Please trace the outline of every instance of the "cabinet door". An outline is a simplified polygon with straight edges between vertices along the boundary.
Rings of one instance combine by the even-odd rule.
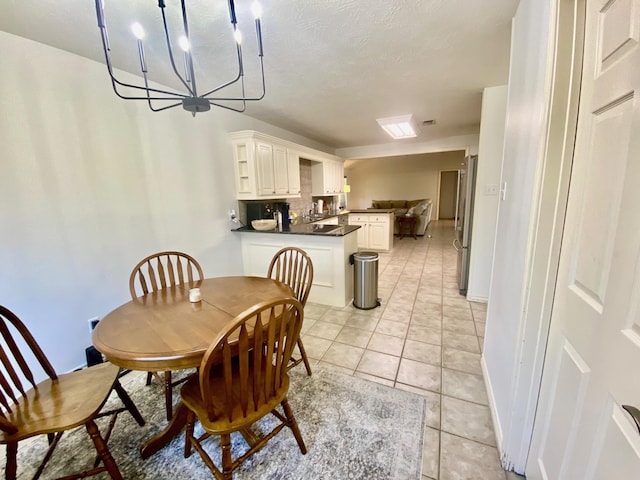
[[[296,195],[301,193],[300,166],[300,159],[299,154],[296,150],[287,149],[287,168],[288,186],[289,194]]]
[[[389,228],[388,223],[384,222],[370,222],[368,225],[368,238],[369,242],[368,247],[375,250],[389,250],[388,239],[388,234]]]
[[[275,195],[275,180],[273,154],[273,146],[269,143],[257,141],[255,144],[256,158],[256,165],[258,185],[258,195]]]
[[[368,248],[368,217],[365,215],[349,215],[348,221],[349,225],[359,225],[361,228],[356,231],[357,235],[357,247],[360,249],[364,249]]]
[[[273,150],[273,161],[274,183],[274,189],[276,194],[286,195],[289,193],[288,176],[288,160],[286,147],[275,144],[272,146]]]
[[[343,189],[344,181],[344,164],[340,160],[336,162],[335,171],[336,193],[342,193]]]

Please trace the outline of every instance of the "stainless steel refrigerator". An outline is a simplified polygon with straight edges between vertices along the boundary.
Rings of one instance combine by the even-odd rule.
[[[453,244],[458,253],[457,266],[457,273],[460,295],[466,295],[467,291],[469,274],[469,260],[472,238],[472,223],[474,204],[475,181],[477,165],[477,155],[469,156],[465,159],[465,168],[458,171],[457,194],[455,224],[455,238]]]

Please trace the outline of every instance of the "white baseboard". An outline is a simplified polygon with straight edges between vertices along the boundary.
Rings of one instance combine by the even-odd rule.
[[[478,297],[470,295],[467,295],[467,300],[479,303],[488,304],[488,298],[486,297]]]
[[[488,398],[490,411],[494,430],[499,457],[502,463],[503,455],[503,435],[496,407],[495,397],[492,388],[488,371],[486,364],[484,354],[481,357],[481,366],[483,374],[483,377]]]

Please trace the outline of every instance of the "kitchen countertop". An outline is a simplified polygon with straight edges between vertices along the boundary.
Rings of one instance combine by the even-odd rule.
[[[345,236],[355,231],[361,227],[357,225],[319,225],[312,223],[303,223],[301,224],[291,224],[286,230],[280,231],[276,229],[265,231],[255,230],[248,226],[244,226],[237,229],[231,230],[234,232],[282,234],[315,235],[316,236]]]
[[[367,209],[351,209],[346,213],[394,213],[396,209],[378,209],[371,208]]]

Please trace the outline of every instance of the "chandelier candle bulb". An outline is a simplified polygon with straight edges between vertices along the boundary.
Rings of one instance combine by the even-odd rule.
[[[189,290],[189,299],[191,303],[199,302],[202,300],[200,288],[193,288]]]

